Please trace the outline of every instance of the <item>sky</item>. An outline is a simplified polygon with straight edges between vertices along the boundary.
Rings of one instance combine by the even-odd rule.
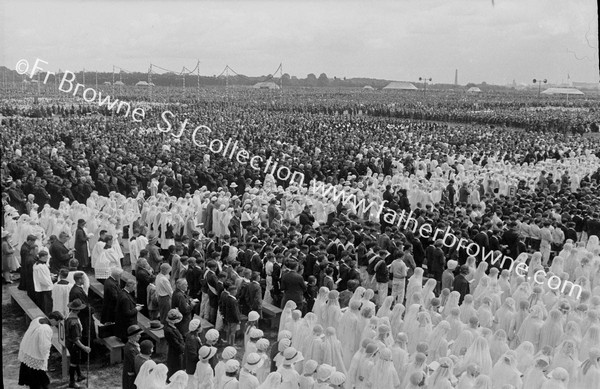
[[[572,81],[599,82],[598,33],[598,12],[596,0],[494,0],[426,0],[364,1],[352,0],[298,1],[294,0],[244,1],[64,1],[0,0],[0,64],[13,69],[21,58],[33,63],[37,57],[46,61],[50,70],[112,71],[113,65],[127,70],[146,72],[151,63],[170,70],[193,69],[199,59],[201,75],[219,75],[227,65],[237,73],[253,76],[272,74],[282,62],[284,73],[303,78],[310,73],[341,77],[362,77],[415,81],[420,77],[432,78],[434,83],[453,83],[456,68],[459,83],[531,83],[532,78],[547,79],[551,84]]]

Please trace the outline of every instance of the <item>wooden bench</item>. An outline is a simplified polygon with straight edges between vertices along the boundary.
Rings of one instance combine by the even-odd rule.
[[[167,354],[168,347],[164,333],[163,328],[156,330],[151,329],[150,320],[145,316],[138,311],[138,324],[151,339],[155,342],[156,346],[156,353],[161,354]]]
[[[19,290],[16,286],[8,287],[12,303],[14,304],[18,304],[25,314],[25,321],[28,327],[33,319],[40,317],[46,317],[42,310],[29,298],[26,291]],[[61,355],[61,368],[62,378],[65,379],[68,377],[69,360],[70,356],[66,347],[64,347],[60,340],[58,328],[52,327],[53,332],[52,341],[52,345]]]
[[[262,307],[262,311],[264,315],[268,316],[270,321],[270,325],[272,329],[277,329],[279,325],[280,317],[281,317],[282,309],[279,308],[269,303],[267,303],[263,302]]]
[[[121,342],[119,338],[115,336],[109,336],[111,337],[101,338],[100,341],[104,346],[106,346],[109,351],[110,355],[110,364],[115,364],[121,362],[123,358],[123,351],[125,344]]]

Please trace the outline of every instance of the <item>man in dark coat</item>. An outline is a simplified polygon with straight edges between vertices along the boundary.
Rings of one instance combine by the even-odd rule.
[[[112,268],[110,277],[104,282],[104,292],[103,303],[100,321],[104,324],[107,323],[115,323],[116,307],[119,295],[121,291],[120,284],[122,269],[118,268]]]
[[[78,259],[81,268],[86,269],[90,267],[90,260],[88,250],[88,237],[84,229],[86,223],[84,219],[78,219],[78,225],[75,236],[75,242],[74,246],[75,250],[75,258]]]
[[[127,330],[127,334],[128,340],[124,347],[124,351],[122,381],[122,389],[135,389],[134,383],[136,374],[135,367],[135,359],[140,353],[140,345],[138,344],[141,334],[144,331],[137,325],[130,325]]]
[[[78,316],[81,322],[83,328],[82,331],[82,343],[86,345],[90,344],[88,340],[96,338],[95,331],[95,326],[90,324],[90,318],[94,311],[93,307],[90,306],[88,296],[83,289],[84,281],[84,272],[78,272],[74,274],[75,286],[74,284],[69,293],[69,302],[72,302],[78,298],[86,307],[78,312]],[[91,336],[88,339],[88,330]]]
[[[135,298],[133,294],[136,289],[136,281],[133,279],[128,279],[125,287],[120,293],[117,301],[115,313],[116,313],[115,322],[116,326],[115,328],[116,336],[120,338],[124,343],[127,342],[127,329],[132,325],[137,324],[137,313],[141,310],[141,306],[136,304]]]
[[[315,217],[311,214],[310,209],[310,205],[306,204],[304,207],[303,211],[301,212],[299,216],[299,220],[300,224],[302,227],[301,233],[303,234],[307,232],[310,227],[312,227],[312,226],[315,221]]]
[[[181,278],[176,281],[176,289],[173,293],[171,304],[171,307],[178,309],[182,316],[182,319],[176,326],[180,333],[185,337],[185,336],[189,330],[189,323],[191,322],[194,308],[198,304],[198,300],[191,300],[187,294],[188,287],[188,283],[185,278]]]
[[[70,250],[64,245],[70,238],[69,234],[65,232],[61,232],[57,240],[50,246],[49,253],[51,258],[50,261],[50,266],[51,272],[57,274],[61,268],[69,268],[69,261],[73,256],[74,250]]]
[[[469,267],[466,265],[462,265],[460,268],[460,274],[454,278],[453,286],[453,290],[460,293],[459,305],[462,304],[463,300],[466,295],[470,293],[470,287],[469,283],[466,278],[469,273]]]
[[[516,259],[520,253],[518,248],[519,236],[520,236],[517,230],[517,224],[514,222],[510,222],[508,226],[509,229],[502,235],[502,243],[507,246],[507,250],[506,255],[514,259]]]
[[[136,296],[138,304],[144,305],[141,312],[148,317],[149,315],[147,304],[148,286],[155,281],[155,276],[151,273],[152,270],[148,263],[146,258],[148,254],[146,249],[142,249],[140,253],[140,258],[138,259],[137,270],[135,275],[137,282],[137,289]]]
[[[284,307],[287,301],[291,300],[295,302],[297,306],[297,309],[301,310],[304,302],[304,294],[307,288],[306,284],[302,276],[296,272],[297,266],[297,262],[293,261],[286,266],[291,270],[282,275],[281,280],[280,287],[284,294],[281,305],[282,309]]]
[[[171,309],[168,313],[164,329],[164,333],[168,346],[167,360],[166,364],[168,368],[168,379],[177,371],[183,369],[183,358],[185,347],[184,338],[176,326],[183,318],[177,309]]]

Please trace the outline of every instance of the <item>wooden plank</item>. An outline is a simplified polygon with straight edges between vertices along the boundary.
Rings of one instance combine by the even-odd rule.
[[[101,283],[94,279],[90,275],[90,290],[92,291],[101,298],[103,299],[104,297],[104,287]]]
[[[277,329],[279,325],[280,318],[282,311],[283,310],[269,303],[264,303],[263,301],[262,308],[263,313],[269,316],[272,330],[273,329]]]
[[[115,364],[121,362],[123,358],[122,354],[125,345],[121,341],[120,339],[115,336],[104,338],[100,341],[108,348],[110,355],[110,364]]]

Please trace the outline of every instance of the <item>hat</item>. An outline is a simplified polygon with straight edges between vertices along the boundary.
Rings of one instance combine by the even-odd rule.
[[[131,336],[136,335],[144,331],[137,325],[132,325],[128,327],[127,331],[127,335],[128,337]]]
[[[151,353],[154,346],[151,340],[145,340],[140,343],[140,352],[143,354],[148,355]]]
[[[29,241],[35,241],[37,240],[37,236],[35,235],[29,234],[31,235],[28,235],[26,240]]]
[[[266,351],[268,348],[270,344],[269,340],[265,338],[261,338],[256,342],[256,346],[259,351]]]
[[[288,347],[283,351],[283,355],[284,359],[282,363],[284,364],[282,365],[291,365],[304,359],[301,352],[297,351],[294,347]]]
[[[199,349],[198,355],[201,360],[208,360],[212,358],[217,352],[217,350],[215,347],[203,346]]]
[[[330,383],[334,385],[340,385],[344,384],[346,380],[346,376],[341,372],[337,371],[335,371],[331,376],[329,380]]]
[[[260,315],[255,311],[250,311],[248,315],[248,321],[254,322],[252,321],[258,321],[260,317]]]
[[[237,355],[237,352],[235,348],[231,346],[228,346],[223,350],[221,355],[222,359],[227,360],[229,360],[233,358]]]
[[[322,364],[317,368],[316,375],[317,380],[323,381],[327,381],[332,375],[335,371],[335,369],[331,366],[327,364]]]
[[[260,368],[264,363],[264,359],[260,357],[257,353],[249,353],[246,359],[246,363],[244,364],[244,368],[252,372],[254,372]]]
[[[285,351],[285,350],[291,346],[291,340],[286,338],[282,339],[281,339],[278,344],[278,351],[281,352]]]
[[[82,303],[83,302],[79,299],[76,299],[67,305],[70,310],[77,311],[85,309],[87,305]]]
[[[206,340],[211,341],[217,341],[219,338],[219,332],[215,329],[211,329],[207,331],[205,336]]]
[[[237,360],[233,359],[229,359],[225,364],[225,369],[226,373],[234,373],[238,371],[240,366],[240,364]]]
[[[190,321],[188,328],[190,332],[194,331],[198,329],[201,323],[200,320],[196,319],[194,319]]]
[[[168,321],[175,324],[176,323],[180,323],[183,318],[182,314],[180,313],[178,309],[174,308],[169,311],[167,317],[167,321]]]
[[[165,326],[158,320],[153,320],[148,324],[150,324],[149,329],[152,331],[157,331],[163,328]]]
[[[318,366],[318,363],[312,359],[310,360],[305,361],[304,365],[304,369],[303,373],[304,375],[308,375],[313,374],[316,370]]]
[[[278,333],[278,340],[285,339],[283,338],[291,339],[292,337],[292,335],[290,331],[286,330],[283,330]]]
[[[255,328],[254,328],[250,331],[249,336],[249,337],[254,339],[261,338],[265,335],[264,334],[262,330]]]
[[[458,262],[454,260],[451,260],[447,262],[447,265],[448,269],[453,270],[457,267],[458,263]]]
[[[236,188],[239,186],[234,182],[230,184],[230,187],[232,188]]]

